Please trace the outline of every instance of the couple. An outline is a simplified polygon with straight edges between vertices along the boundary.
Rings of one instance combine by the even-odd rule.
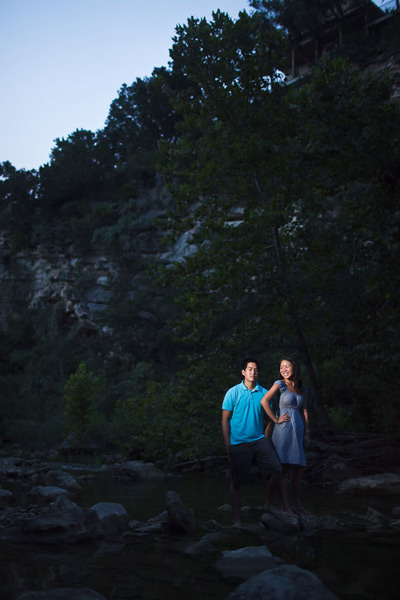
[[[269,476],[268,490],[265,510],[277,516],[293,516],[305,511],[300,500],[300,488],[303,471],[306,464],[303,442],[308,445],[308,415],[305,401],[306,388],[302,385],[298,363],[290,358],[280,360],[280,379],[275,382],[269,391],[258,384],[259,362],[249,358],[242,363],[243,382],[227,390],[222,406],[222,431],[231,466],[231,485],[230,494],[234,526],[240,526],[240,495],[241,487],[249,478],[251,466],[254,459],[262,475]],[[286,474],[292,470],[293,511],[288,502],[286,484]],[[279,406],[281,414],[277,417],[271,409],[272,400],[276,392],[280,392]],[[264,420],[265,412],[273,423],[272,443],[268,437],[269,426],[264,430]],[[278,510],[271,502],[278,491],[282,504],[282,510]]]

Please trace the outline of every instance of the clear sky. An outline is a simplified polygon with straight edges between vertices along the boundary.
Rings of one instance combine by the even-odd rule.
[[[154,67],[167,66],[176,24],[185,24],[190,16],[211,18],[211,13],[219,8],[235,19],[242,9],[249,9],[248,0],[0,0],[0,162],[8,160],[18,169],[36,169],[47,162],[56,138],[64,138],[77,129],[97,130],[103,128],[110,105],[123,83],[131,84],[138,77],[150,76]]]

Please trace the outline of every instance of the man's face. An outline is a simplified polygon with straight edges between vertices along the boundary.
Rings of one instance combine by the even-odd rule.
[[[249,362],[246,367],[246,369],[242,370],[242,374],[244,378],[245,385],[250,384],[255,384],[253,383],[257,380],[258,374],[258,369],[257,364],[253,362]]]

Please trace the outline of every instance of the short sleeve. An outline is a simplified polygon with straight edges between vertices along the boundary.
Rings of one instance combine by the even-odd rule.
[[[234,404],[234,394],[232,389],[229,389],[226,393],[224,399],[223,398],[222,408],[223,410],[227,410],[231,412],[233,412]]]
[[[276,384],[277,384],[280,392],[284,392],[286,388],[285,384],[282,380],[278,380],[273,383]]]

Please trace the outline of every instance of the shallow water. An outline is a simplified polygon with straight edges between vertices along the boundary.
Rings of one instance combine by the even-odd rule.
[[[109,599],[177,600],[204,598],[212,600],[225,598],[240,580],[223,580],[212,566],[216,556],[206,560],[195,560],[184,554],[191,540],[181,537],[161,538],[134,541],[124,544],[105,542],[52,547],[37,545],[0,544],[0,597],[4,600],[14,598],[23,591],[69,586],[92,588]],[[284,560],[315,572],[341,600],[397,600],[399,575],[398,564],[400,541],[399,533],[370,535],[363,531],[349,533],[325,532],[316,534],[288,535],[272,534],[266,544],[271,552]],[[89,507],[100,501],[120,502],[132,518],[144,521],[165,511],[166,492],[173,489],[180,494],[185,503],[193,509],[198,523],[213,518],[223,525],[229,525],[231,521],[230,513],[219,511],[218,507],[229,502],[228,481],[221,475],[201,472],[170,476],[163,482],[137,482],[113,479],[103,476],[83,482],[83,490],[75,500],[80,506]],[[328,514],[340,517],[348,511],[364,516],[369,506],[389,516],[396,503],[395,498],[343,496],[319,487],[305,486],[303,496],[306,507],[315,514]],[[242,505],[253,508],[243,512],[244,524],[258,524],[262,511],[257,509],[265,502],[265,486],[259,481],[253,481],[243,489]],[[250,545],[262,545],[262,540],[253,533],[238,533],[215,545],[218,552]],[[202,536],[200,528],[196,539]]]

